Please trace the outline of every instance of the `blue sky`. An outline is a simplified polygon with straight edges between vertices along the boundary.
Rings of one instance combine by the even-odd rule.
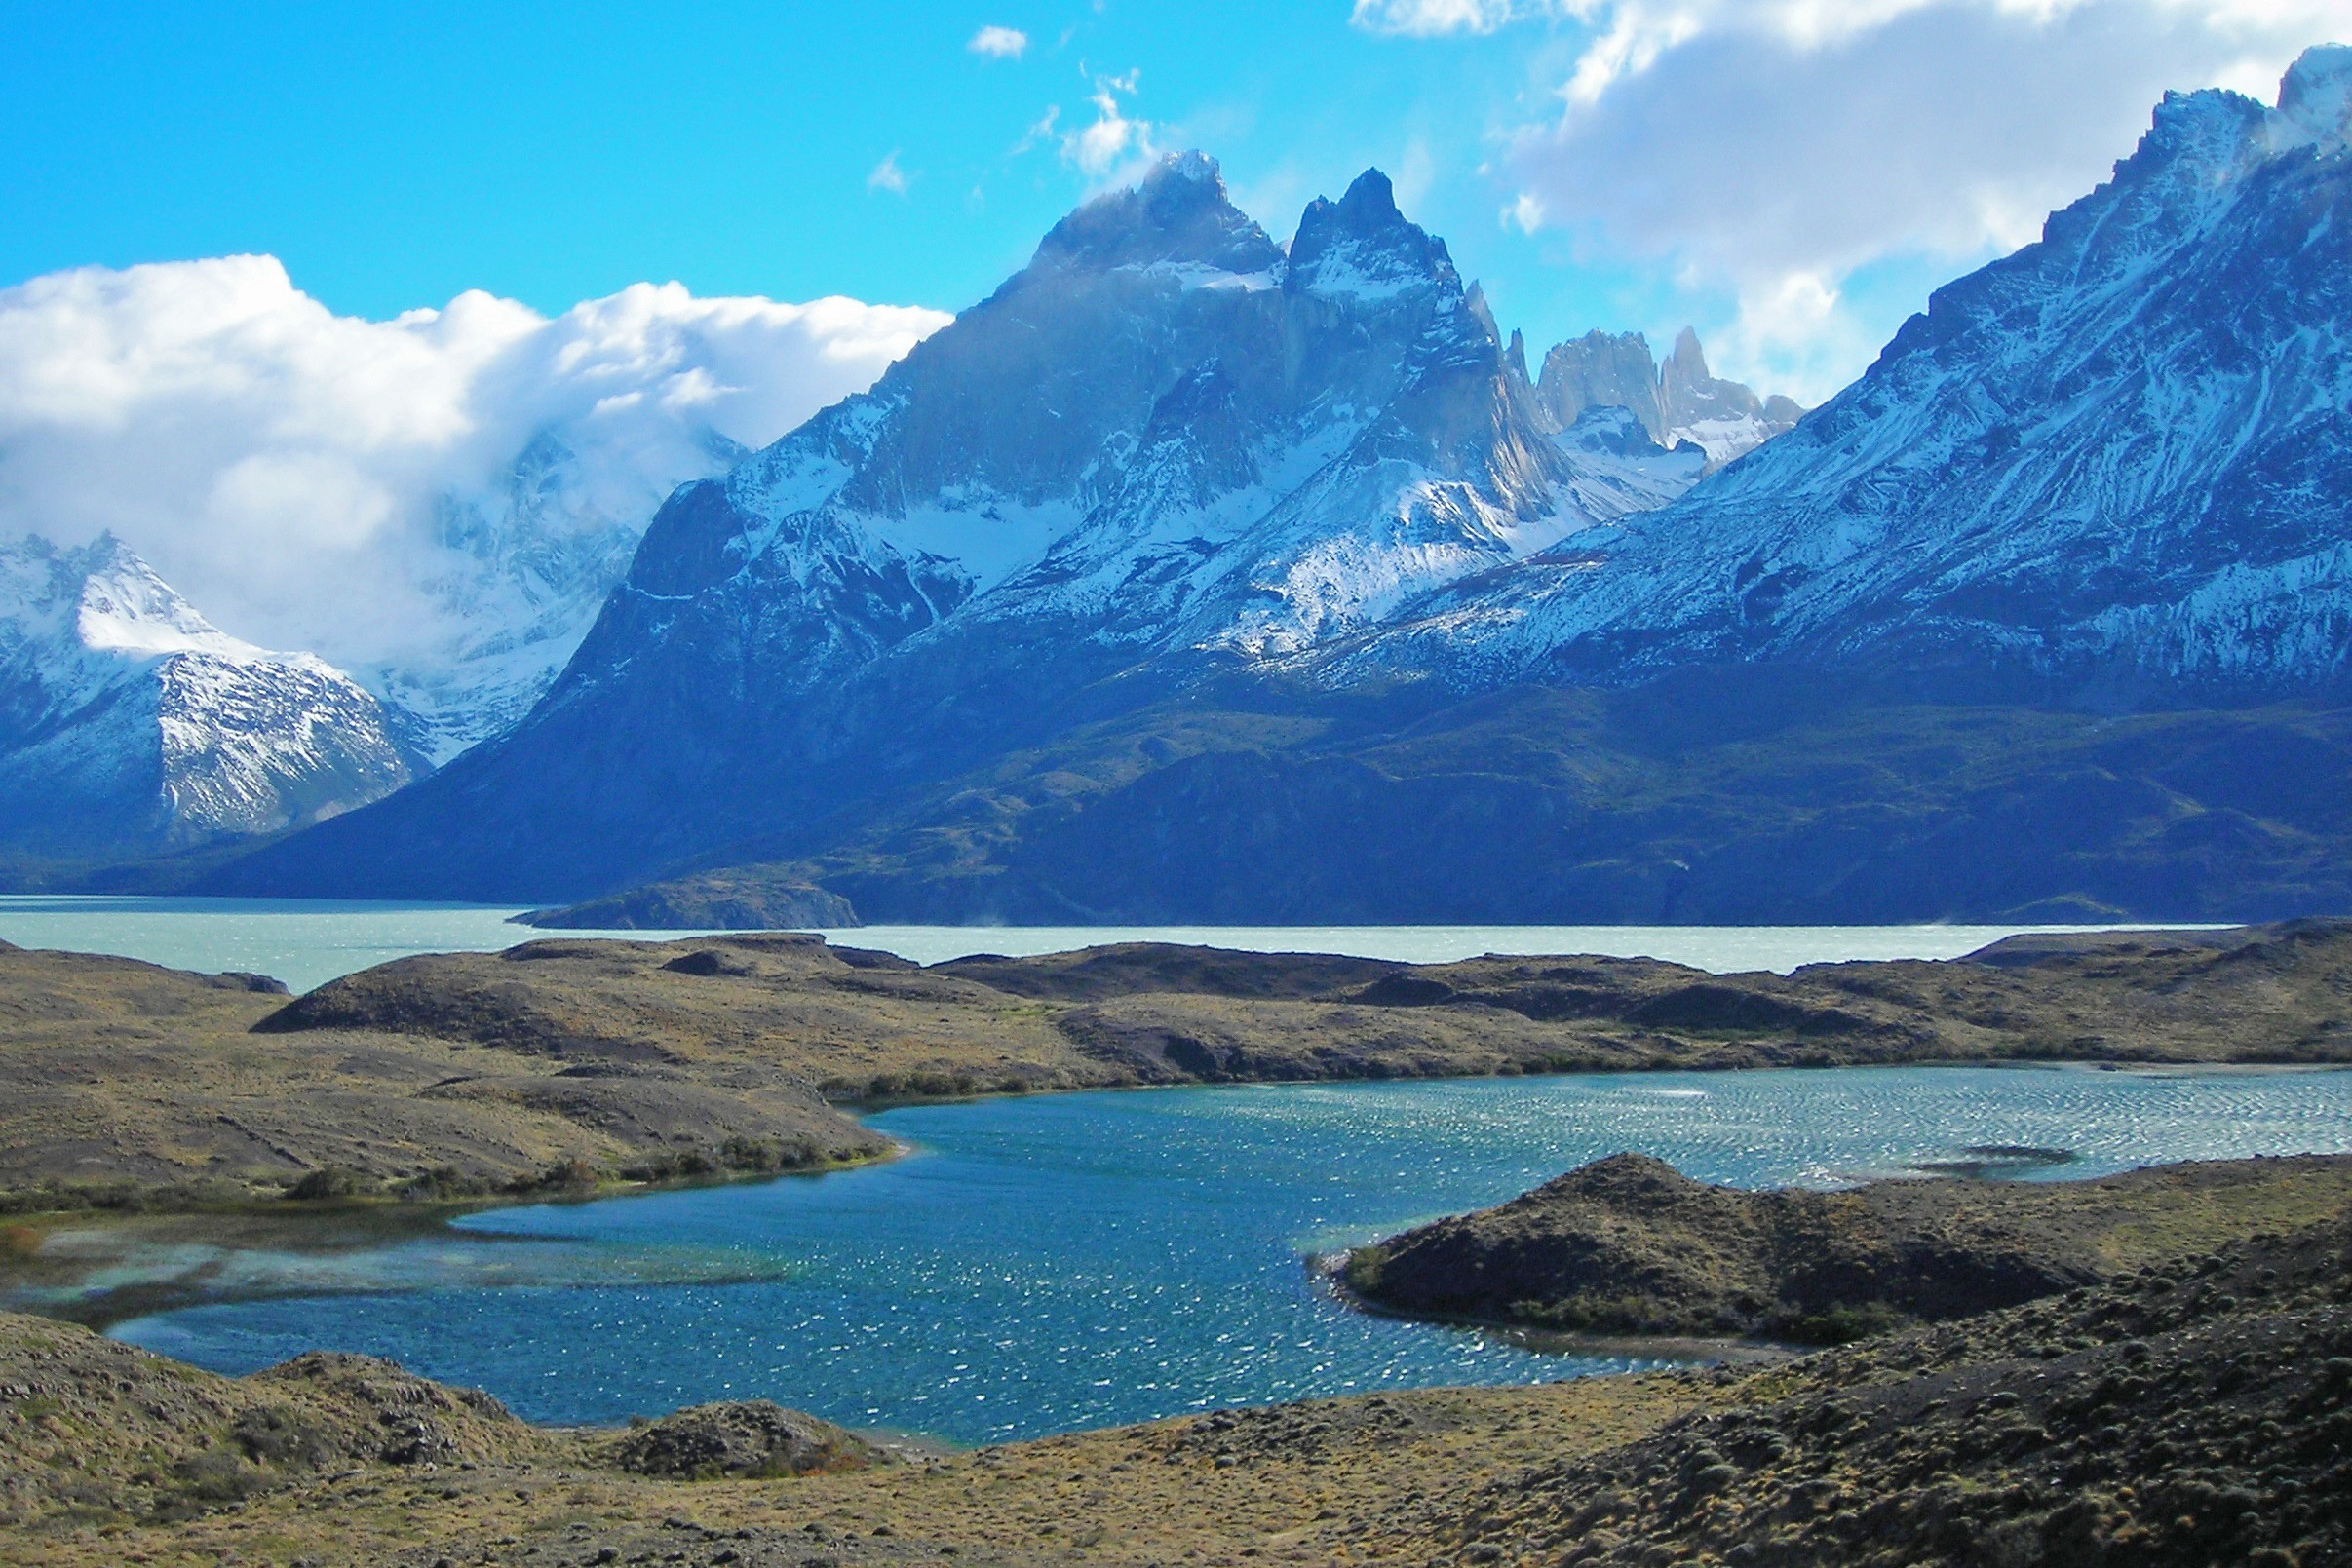
[[[1285,238],[1305,201],[1376,164],[1534,348],[1590,327],[1702,328],[1720,366],[1817,399],[1855,372],[1934,284],[2029,237],[2047,208],[2087,188],[2134,140],[2158,91],[2223,81],[2262,91],[2297,47],[2344,28],[2341,0],[1498,0],[843,5],[239,4],[146,6],[15,0],[0,13],[0,287],[67,267],[267,252],[333,311],[380,319],[479,287],[551,313],[640,281],[680,281],[698,295],[824,296],[955,309],[988,292],[1060,212],[1151,151],[1197,145],[1221,159],[1237,201]],[[983,28],[1004,28],[996,54],[971,47]]]

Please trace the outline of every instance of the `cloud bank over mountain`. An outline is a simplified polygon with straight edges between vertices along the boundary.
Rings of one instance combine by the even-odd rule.
[[[824,405],[869,385],[886,365],[950,318],[940,312],[829,297],[799,305],[759,298],[696,298],[678,284],[634,286],[553,318],[479,290],[383,323],[337,316],[297,288],[275,257],[247,255],[48,275],[0,291],[0,539],[32,532],[74,546],[111,529],[232,633],[268,646],[309,649],[353,668],[394,661],[449,639],[451,559],[482,542],[452,536],[451,516],[498,516],[513,511],[517,459],[547,437],[564,448],[563,505],[533,512],[538,526],[639,529],[675,484],[716,471],[735,447],[766,444]]]
[[[2044,213],[2099,182],[2146,127],[2148,106],[2166,91],[2226,86],[2267,101],[2286,64],[2305,46],[2352,29],[2352,10],[2338,0],[1356,0],[1351,19],[1361,30],[1434,42],[1516,27],[1551,107],[1522,122],[1493,170],[1509,183],[1508,223],[1574,235],[1586,254],[1669,267],[1692,288],[1728,290],[1739,301],[1737,326],[1710,338],[1729,373],[1819,401],[1859,371],[1892,324],[1882,306],[1859,301],[1873,269],[1901,269],[1906,311],[1913,289],[2033,240]]]

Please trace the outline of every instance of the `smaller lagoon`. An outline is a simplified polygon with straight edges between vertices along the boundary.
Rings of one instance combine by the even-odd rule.
[[[1242,1404],[1409,1386],[1540,1381],[1635,1365],[1627,1360],[1540,1355],[1499,1335],[1350,1313],[1312,1275],[1305,1260],[1433,1216],[1498,1202],[1588,1160],[1628,1148],[1662,1157],[1695,1177],[1751,1187],[1833,1184],[1948,1160],[1975,1145],[2060,1149],[2074,1157],[2043,1176],[2091,1176],[2168,1160],[2352,1150],[2352,1072],[2135,1072],[2040,1067],[1840,1069],[1176,1090],[1077,1094],[898,1109],[871,1120],[917,1152],[894,1164],[833,1175],[472,1214],[453,1232],[305,1265],[283,1282],[313,1294],[205,1305],[120,1324],[120,1337],[223,1371],[247,1371],[318,1346],[388,1356],[431,1377],[487,1388],[537,1421],[608,1423],[715,1398],[770,1397],[846,1423],[981,1443]],[[264,1284],[268,1260],[247,1260],[239,1283]]]

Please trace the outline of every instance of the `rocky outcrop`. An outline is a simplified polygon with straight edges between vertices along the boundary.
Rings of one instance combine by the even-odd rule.
[[[889,1460],[887,1452],[833,1425],[765,1400],[712,1403],[688,1408],[636,1429],[613,1447],[613,1464],[635,1473],[690,1479],[765,1478],[856,1469]]]
[[[1345,1275],[1360,1295],[1394,1310],[1605,1333],[1765,1336],[1815,1342],[1851,1340],[1909,1321],[1942,1321],[1992,1312],[2091,1284],[2116,1272],[2152,1244],[2183,1250],[2212,1236],[2308,1223],[2352,1208],[2352,1156],[2159,1166],[2097,1180],[2041,1184],[1951,1180],[1883,1180],[1843,1192],[1746,1192],[1695,1182],[1656,1159],[1624,1153],[1592,1164],[1495,1208],[1437,1222],[1350,1254]],[[1987,1150],[1968,1167],[1979,1172],[2034,1152]]]
[[[2352,1509],[2343,1486],[2346,1397],[2352,1387],[2352,1227],[2339,1220],[2285,1234],[2254,1231],[2026,1306],[1868,1343],[1725,1385],[1725,1398],[1666,1423],[1651,1436],[1598,1454],[1535,1466],[1470,1490],[1421,1545],[1467,1563],[1512,1562],[1541,1542],[1567,1564],[1632,1564],[1658,1561],[2076,1565],[2124,1562],[2184,1568],[2224,1560],[2269,1568],[2341,1562],[2352,1548]]]

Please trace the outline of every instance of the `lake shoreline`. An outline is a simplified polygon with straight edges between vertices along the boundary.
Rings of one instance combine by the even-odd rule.
[[[631,1182],[542,1195],[499,1194],[450,1200],[411,1201],[387,1197],[308,1201],[267,1197],[173,1206],[68,1208],[0,1214],[0,1309],[44,1317],[103,1332],[124,1321],[197,1305],[280,1299],[318,1292],[316,1285],[261,1286],[228,1292],[207,1291],[194,1282],[143,1281],[90,1295],[81,1291],[90,1277],[123,1268],[132,1248],[96,1249],[68,1264],[40,1256],[44,1242],[60,1234],[238,1252],[265,1239],[273,1251],[321,1256],[372,1249],[392,1241],[467,1236],[454,1222],[469,1216],[538,1205],[568,1206],[666,1194],[817,1179],[895,1163],[916,1151],[899,1143],[883,1153],[810,1169]],[[46,1301],[21,1296],[26,1289],[76,1293],[71,1300]]]
[[[194,1283],[143,1282],[54,1304],[20,1297],[26,1287],[75,1292],[93,1275],[122,1267],[123,1254],[99,1251],[63,1269],[37,1254],[42,1239],[52,1234],[96,1232],[143,1241],[142,1231],[179,1244],[236,1250],[262,1230],[278,1242],[272,1250],[326,1254],[371,1249],[387,1239],[465,1236],[454,1222],[469,1216],[547,1205],[564,1207],[675,1194],[817,1180],[895,1163],[918,1151],[896,1141],[883,1153],[808,1169],[748,1172],[608,1184],[541,1194],[506,1193],[423,1201],[385,1197],[313,1201],[256,1197],[227,1202],[191,1200],[185,1205],[96,1206],[0,1213],[0,1311],[26,1312],[104,1332],[119,1323],[190,1306],[281,1299],[320,1293],[314,1284],[245,1288],[232,1293],[212,1292]],[[1335,1269],[1330,1281],[1349,1309],[1388,1318],[1534,1335],[1560,1343],[1543,1354],[1623,1356],[1713,1363],[1727,1358],[1713,1352],[1746,1347],[1779,1353],[1808,1349],[1739,1339],[1592,1335],[1548,1331],[1505,1318],[1465,1315],[1423,1316],[1386,1306],[1354,1290]],[[2021,1058],[1926,1060],[1902,1064],[1918,1069],[1994,1069],[2131,1075],[2153,1078],[2352,1073],[2352,1064],[2234,1062],[2222,1064],[2129,1063]],[[1328,1078],[1218,1084],[1120,1085],[902,1099],[842,1106],[859,1114],[1074,1094],[1135,1094],[1329,1086]],[[1535,1082],[1608,1076],[1572,1072],[1511,1074],[1441,1074],[1381,1082],[1444,1084],[1505,1076]],[[1627,1076],[1686,1072],[1729,1075],[1792,1070],[1752,1064],[1693,1068],[1661,1066],[1632,1070]],[[1909,1180],[1976,1179],[1936,1170],[1917,1170]],[[1867,1070],[1869,1064],[1833,1064],[1810,1071]],[[648,1278],[647,1285],[686,1282]]]
[[[27,1312],[105,1332],[121,1322],[195,1305],[316,1294],[316,1287],[293,1284],[212,1293],[194,1283],[143,1282],[62,1301],[28,1300],[20,1294],[27,1288],[78,1292],[90,1276],[122,1266],[122,1254],[97,1251],[66,1268],[37,1255],[43,1239],[52,1234],[96,1232],[141,1240],[146,1232],[181,1244],[233,1250],[252,1241],[256,1227],[274,1235],[278,1250],[324,1253],[367,1249],[387,1239],[464,1235],[452,1222],[468,1216],[541,1205],[569,1206],[679,1193],[819,1179],[894,1163],[917,1151],[896,1141],[882,1153],[809,1169],[730,1173],[651,1181],[620,1181],[540,1194],[507,1192],[430,1202],[384,1197],[315,1201],[255,1197],[230,1201],[192,1199],[174,1207],[169,1194],[141,1195],[139,1204],[0,1212],[0,1310]],[[2352,1064],[2285,1062],[2172,1063],[1980,1058],[1906,1062],[1905,1067],[2125,1074],[2151,1078],[2352,1073]],[[861,1118],[901,1109],[1081,1093],[1139,1093],[1329,1085],[1328,1078],[1220,1084],[1122,1085],[903,1098],[841,1105]],[[1553,1334],[1562,1344],[1553,1354],[1650,1356],[1644,1346],[1673,1345],[1656,1353],[1661,1359],[1712,1361],[1714,1348],[1755,1347],[1756,1341]],[[1544,1332],[1503,1317],[1425,1316],[1389,1308],[1355,1291],[1335,1270],[1331,1281],[1349,1308],[1384,1317],[1500,1331]],[[1530,1081],[1594,1077],[1574,1071],[1549,1074],[1435,1074],[1403,1082],[1447,1083],[1507,1075]],[[1790,1069],[1736,1064],[1694,1068],[1665,1065],[1632,1070],[1637,1074],[1693,1071],[1726,1075]],[[1913,1180],[1959,1179],[1938,1171],[1917,1171]],[[1814,1070],[1834,1072],[1869,1065],[1848,1063]],[[356,1230],[366,1234],[340,1243],[334,1239]]]
[[[359,1357],[309,1357],[243,1378],[224,1377],[35,1319],[0,1318],[0,1471],[15,1475],[0,1540],[59,1567],[248,1555],[256,1544],[330,1561],[680,1560],[714,1565],[846,1561],[1066,1562],[1074,1549],[1125,1563],[1243,1556],[1334,1561],[1427,1555],[1435,1520],[1451,1561],[1497,1562],[1533,1536],[1690,1558],[1707,1549],[1800,1534],[1810,1561],[1857,1540],[1907,1543],[1923,1561],[1937,1540],[2047,1534],[2082,1518],[2120,1544],[2163,1546],[2162,1561],[2196,1561],[2207,1520],[2194,1507],[2223,1485],[2307,1562],[2333,1560],[2346,1519],[2328,1506],[2334,1397],[2344,1384],[2346,1215],[2308,1227],[2203,1236],[2105,1280],[2024,1303],[1754,1366],[1646,1372],[1511,1387],[1412,1389],[1202,1411],[984,1446],[851,1442],[780,1465],[768,1451],[682,1450],[662,1434],[828,1429],[762,1404],[710,1404],[632,1427],[524,1424],[492,1400]],[[2211,1388],[2215,1398],[2184,1413],[2173,1394]]]

